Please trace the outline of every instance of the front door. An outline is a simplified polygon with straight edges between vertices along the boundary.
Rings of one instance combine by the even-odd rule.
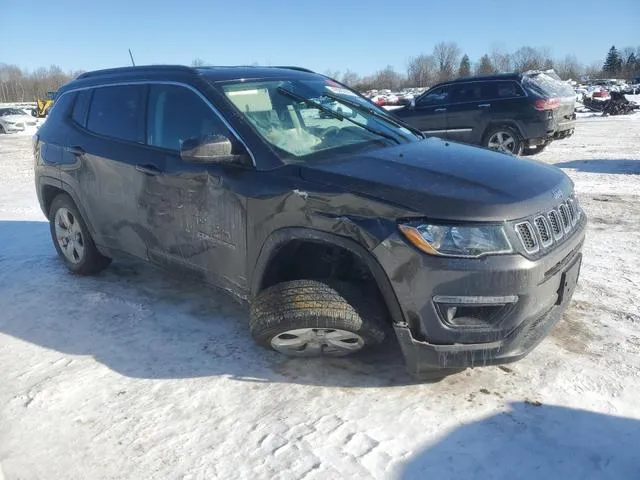
[[[150,86],[147,121],[147,144],[165,159],[163,172],[147,172],[141,199],[141,224],[148,232],[148,255],[152,261],[196,274],[221,287],[235,291],[246,288],[245,267],[246,245],[246,199],[233,187],[252,171],[242,166],[218,164],[189,164],[181,159],[179,152],[183,140],[217,134],[232,136],[205,100],[187,86],[159,84]]]
[[[443,86],[434,89],[417,98],[414,106],[403,113],[403,117],[407,122],[427,135],[446,138],[447,134],[447,114],[449,99],[450,86]]]

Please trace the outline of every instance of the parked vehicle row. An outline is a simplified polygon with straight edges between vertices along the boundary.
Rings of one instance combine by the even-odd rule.
[[[429,137],[348,88],[321,75],[300,68],[148,66],[85,73],[61,89],[49,117],[34,138],[35,180],[39,202],[50,223],[52,241],[64,265],[77,274],[94,274],[108,267],[113,257],[131,256],[202,280],[250,304],[249,330],[258,344],[295,357],[347,355],[380,343],[394,331],[410,372],[417,375],[443,375],[467,367],[514,361],[529,353],[557,323],[570,302],[579,276],[586,220],[568,176],[557,167]],[[455,123],[456,105],[471,104],[478,120],[466,127],[473,131],[490,124],[480,118],[516,110],[523,119],[536,118],[508,128],[533,132],[526,141],[571,131],[573,122],[545,79],[502,77],[477,82],[451,82],[436,87],[417,100],[415,108],[445,108],[444,128]]]

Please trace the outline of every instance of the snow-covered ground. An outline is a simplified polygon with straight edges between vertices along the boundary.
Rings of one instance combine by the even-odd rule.
[[[640,134],[640,115],[627,117],[581,119],[573,138],[552,144],[538,159],[562,167],[573,179],[590,221],[580,282],[573,304],[562,322],[536,350],[517,364],[469,370],[436,383],[415,383],[404,372],[397,348],[389,341],[387,352],[323,361],[290,360],[255,346],[248,335],[247,312],[225,297],[195,283],[171,277],[141,264],[119,261],[97,278],[71,276],[57,259],[34,192],[29,135],[0,135],[0,479],[72,479],[357,478],[640,479]]]

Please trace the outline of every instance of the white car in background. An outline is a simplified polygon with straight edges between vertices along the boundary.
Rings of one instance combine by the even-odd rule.
[[[35,119],[30,115],[28,115],[23,111],[21,109],[9,107],[0,108],[0,134],[7,133],[22,132],[28,127],[35,127],[37,123]]]

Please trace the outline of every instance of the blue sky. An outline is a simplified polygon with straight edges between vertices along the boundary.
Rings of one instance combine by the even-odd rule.
[[[351,69],[361,74],[369,74],[390,64],[404,73],[408,57],[429,52],[438,41],[454,41],[475,61],[495,43],[510,51],[524,45],[549,47],[556,58],[573,52],[584,64],[603,60],[611,43],[619,47],[640,45],[640,0],[611,0],[592,6],[585,0],[510,0],[443,0],[295,1],[273,0],[254,1],[178,0],[1,0],[0,29],[4,39],[0,45],[0,62],[15,64],[28,69],[56,64],[65,69],[96,69],[123,65],[129,62],[127,49],[131,47],[137,64],[162,63],[190,64],[194,58],[201,58],[209,64],[295,64],[319,71]],[[616,22],[603,21],[609,11],[616,15]]]

